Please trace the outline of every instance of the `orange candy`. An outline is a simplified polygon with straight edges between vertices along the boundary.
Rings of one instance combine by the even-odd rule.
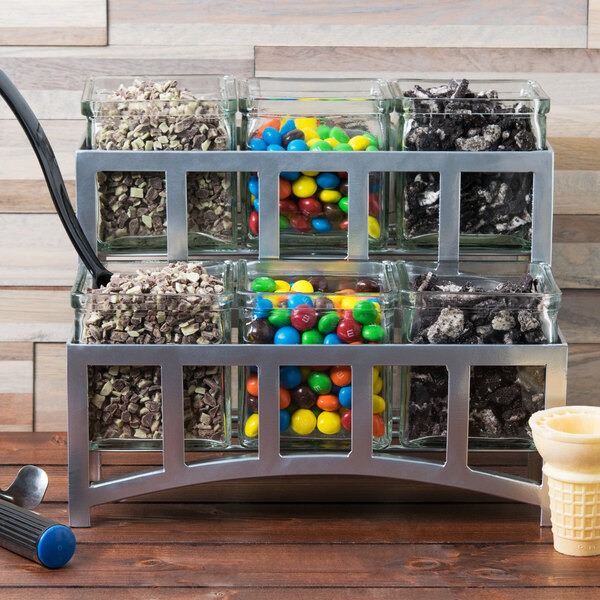
[[[281,410],[285,409],[289,406],[291,401],[291,397],[290,393],[287,389],[283,388],[280,387],[279,394],[279,405]]]
[[[248,378],[246,385],[246,388],[248,393],[253,396],[258,396],[258,377],[257,375],[253,375]]]
[[[351,372],[351,368],[347,366],[336,366],[331,369],[330,374],[330,378],[332,383],[340,387],[344,387],[351,384],[352,378]]]
[[[256,136],[262,138],[263,131],[268,127],[272,127],[278,131],[280,130],[280,120],[278,119],[272,119],[261,125],[257,132]]]
[[[318,398],[316,403],[319,408],[325,411],[332,412],[337,410],[341,407],[337,396],[330,394],[326,395],[320,395]]]
[[[282,200],[287,199],[290,195],[292,191],[291,183],[287,179],[280,178],[279,183],[279,199]]]
[[[385,433],[385,424],[383,418],[378,414],[373,414],[373,436],[377,438],[382,437]]]
[[[357,294],[356,293],[356,291],[352,289],[344,289],[337,291],[336,294],[353,295]]]

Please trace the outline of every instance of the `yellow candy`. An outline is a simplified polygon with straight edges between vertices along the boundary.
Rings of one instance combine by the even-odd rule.
[[[341,420],[340,415],[336,412],[332,412],[324,411],[318,416],[317,426],[320,432],[327,435],[334,435],[340,431],[341,427]]]
[[[312,371],[310,367],[308,366],[300,366],[300,370],[302,375],[302,381],[307,381],[309,376]]]
[[[307,293],[314,293],[314,287],[309,281],[305,280],[298,280],[291,286],[291,290],[296,292]]]
[[[355,305],[359,302],[359,298],[355,296],[344,296],[341,302],[341,308],[344,310],[349,310],[353,309]]]
[[[331,295],[326,297],[333,302],[335,309],[341,308],[342,297],[340,296]]]
[[[378,239],[381,233],[381,229],[378,221],[372,216],[368,216],[368,233],[371,238]]]
[[[273,304],[274,307],[277,307],[279,303],[280,302],[288,297],[287,295],[265,295],[264,298],[270,300]],[[279,290],[274,290],[277,291]]]
[[[306,128],[310,128],[315,129],[318,127],[319,123],[318,119],[314,118],[295,118],[295,124],[297,129],[303,130]]]
[[[318,172],[301,172],[302,174],[310,177],[314,177],[318,175],[320,172],[316,171]]]
[[[307,198],[312,196],[316,192],[317,188],[317,182],[311,177],[305,176],[300,176],[297,180],[292,183],[292,189],[294,194],[299,198]]]
[[[258,414],[251,414],[246,421],[244,430],[247,437],[256,437],[258,434]]]
[[[310,149],[313,145],[321,140],[317,137],[318,138],[312,138],[306,141],[307,144]]]
[[[348,143],[355,151],[365,150],[370,144],[370,140],[366,137],[361,135],[358,135],[351,138]]]
[[[275,291],[278,292],[288,292],[291,288],[290,284],[286,281],[282,280],[275,280],[277,287]]]
[[[337,202],[342,198],[341,193],[337,190],[322,189],[319,196],[321,201],[328,203],[332,203]]]
[[[317,418],[311,410],[305,409],[298,409],[293,414],[291,418],[291,426],[293,431],[301,435],[308,435],[314,430],[317,424]]]
[[[304,134],[304,138],[306,142],[309,146],[313,145],[309,143],[311,139],[312,140],[316,138],[317,142],[320,138],[318,134],[314,128],[308,127],[306,127],[301,130]]]
[[[380,371],[380,367],[378,366],[374,366],[373,369],[373,378],[376,379],[379,375]]]
[[[383,379],[380,377],[378,377],[373,379],[373,392],[374,394],[378,394],[382,391],[383,385]]]
[[[325,141],[333,148],[340,143],[340,141],[332,137],[330,137],[323,140]]]
[[[385,401],[381,396],[374,394],[373,397],[373,414],[377,414],[382,413],[385,409]]]

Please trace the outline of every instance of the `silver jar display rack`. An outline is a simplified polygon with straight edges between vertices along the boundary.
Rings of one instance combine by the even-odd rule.
[[[346,453],[321,451],[280,453],[278,389],[280,365],[332,365],[331,347],[253,345],[251,354],[247,345],[89,345],[72,342],[67,345],[68,373],[69,500],[70,522],[73,527],[89,527],[91,506],[162,490],[223,480],[282,475],[361,475],[413,480],[467,489],[540,506],[544,525],[549,514],[546,485],[500,473],[473,469],[469,465],[469,391],[471,366],[546,366],[545,404],[547,408],[566,404],[567,345],[559,330],[559,343],[539,345],[416,345],[398,344],[335,346],[335,363],[351,366],[356,398],[371,398],[373,365],[448,367],[448,419],[445,463],[412,456],[410,450],[396,446],[378,452],[372,449],[371,402],[354,403],[350,451]],[[529,172],[533,174],[533,197],[531,262],[551,263],[552,238],[553,150],[526,152],[352,152],[348,153],[282,152],[129,152],[80,149],[77,154],[77,215],[91,244],[97,249],[96,173],[102,171],[164,171],[167,195],[167,258],[180,261],[188,258],[186,179],[187,172],[256,172],[259,176],[259,258],[279,259],[279,225],[278,184],[280,171],[347,171],[350,197],[347,259],[368,260],[368,180],[370,172],[440,172],[439,261],[458,264],[460,235],[460,172]],[[155,365],[161,368],[163,415],[162,467],[110,479],[101,479],[100,452],[89,448],[87,366],[106,365]],[[189,365],[258,366],[260,398],[258,452],[231,446],[236,452],[187,464],[185,457],[182,368]]]

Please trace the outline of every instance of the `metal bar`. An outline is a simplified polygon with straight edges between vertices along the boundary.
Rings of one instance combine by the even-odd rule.
[[[77,217],[84,232],[92,248],[97,252],[98,230],[98,215],[99,209],[97,195],[96,168],[94,162],[94,156],[86,152],[78,152],[76,158],[76,191]]]
[[[259,228],[258,255],[260,259],[279,259],[280,251],[279,203],[279,172],[262,168],[259,172]]]
[[[166,192],[167,196],[166,207],[167,231],[167,253],[169,260],[175,261],[180,260],[188,261],[187,194],[186,192],[187,186],[186,170],[177,166],[166,169]]]
[[[532,228],[532,238],[531,261],[551,264],[552,260],[553,205],[553,178],[554,154],[550,152],[543,155],[540,169],[533,172]]]
[[[457,262],[459,258],[460,246],[460,187],[461,175],[460,171],[452,167],[440,170],[440,190],[439,213],[438,258],[441,261],[448,261]]]
[[[368,215],[369,217],[368,202],[369,191],[368,184],[369,172],[363,169],[354,169],[348,172],[348,243],[347,258],[355,260],[368,260],[369,252]]]
[[[185,430],[184,426],[183,383],[183,367],[175,358],[164,352],[161,369],[162,404],[163,440],[163,467],[171,477],[185,468],[184,437]]]
[[[372,380],[373,370],[373,365],[366,361],[362,361],[358,364],[352,364],[352,409],[351,450],[350,457],[352,465],[363,464],[369,461],[372,455],[373,437],[373,384]]]

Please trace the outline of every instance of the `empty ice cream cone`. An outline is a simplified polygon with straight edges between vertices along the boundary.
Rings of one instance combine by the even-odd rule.
[[[534,413],[529,421],[536,447],[544,461],[543,471],[548,480],[554,548],[559,552],[574,556],[590,556],[600,554],[600,407],[582,406],[556,407]]]

